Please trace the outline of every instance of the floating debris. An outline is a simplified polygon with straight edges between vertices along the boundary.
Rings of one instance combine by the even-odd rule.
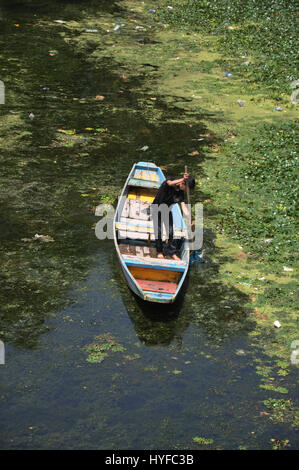
[[[68,135],[73,135],[77,132],[74,130],[69,130],[61,129],[56,130],[60,133],[62,133]]]
[[[125,24],[121,24],[116,26],[112,29],[115,31],[117,31],[119,29],[121,29],[119,28],[125,26]]]
[[[293,268],[288,268],[290,267],[283,266],[283,270],[287,272],[292,272],[293,270]]]
[[[42,235],[36,234],[35,235],[35,236],[31,238],[22,238],[21,241],[26,242],[30,242],[38,240],[39,241],[47,243],[50,242],[54,242],[54,240],[50,235],[46,235],[40,234]]]
[[[236,355],[237,355],[241,356],[246,354],[244,350],[242,349],[240,349],[236,351]]]
[[[35,233],[34,240],[39,240],[39,241],[48,243],[49,242],[54,242],[54,240],[50,235],[46,235],[40,234],[42,235],[36,234]]]

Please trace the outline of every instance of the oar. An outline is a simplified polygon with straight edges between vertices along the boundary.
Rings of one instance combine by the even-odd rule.
[[[187,201],[188,205],[188,213],[189,211],[188,220],[189,226],[191,232],[191,213],[190,194],[190,189],[187,183],[186,184]],[[192,263],[197,261],[202,262],[204,262],[203,261],[202,257],[198,251],[199,250],[192,250],[190,254],[190,262]],[[185,164],[185,173],[188,173],[187,167]]]
[[[189,225],[191,228],[191,214],[190,197],[190,189],[187,183],[186,184],[187,200],[188,205],[189,209],[189,214],[188,219]],[[185,166],[185,173],[188,173],[187,166]]]

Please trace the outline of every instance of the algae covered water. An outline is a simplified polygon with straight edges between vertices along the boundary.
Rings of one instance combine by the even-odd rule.
[[[1,432],[1,449],[270,449],[275,445],[291,449],[297,447],[294,422],[295,368],[266,354],[263,343],[276,343],[275,331],[261,334],[252,313],[250,294],[242,286],[251,274],[244,261],[236,258],[234,248],[217,236],[212,228],[205,228],[206,263],[192,267],[183,294],[172,307],[149,306],[132,295],[121,275],[112,241],[99,241],[95,236],[95,207],[100,202],[114,203],[133,164],[141,160],[153,161],[174,175],[182,173],[187,155],[200,156],[187,164],[198,177],[204,177],[201,164],[210,159],[205,138],[214,126],[212,148],[221,143],[222,137],[214,131],[224,120],[223,113],[209,110],[203,105],[198,113],[191,110],[189,98],[165,87],[171,70],[175,72],[183,44],[170,35],[170,41],[177,54],[171,58],[173,66],[162,71],[156,59],[162,54],[163,42],[156,25],[145,19],[141,7],[133,2],[66,1],[62,2],[3,2],[0,12],[1,40],[1,79],[5,85],[5,103],[0,105],[1,173],[1,301],[0,336],[5,346],[5,364],[0,366]],[[226,279],[235,271],[238,264],[238,285]],[[198,188],[194,197],[207,200],[209,196]],[[265,385],[260,381],[265,377],[271,381]],[[198,47],[190,42],[190,52]],[[130,53],[139,50],[132,61]]]

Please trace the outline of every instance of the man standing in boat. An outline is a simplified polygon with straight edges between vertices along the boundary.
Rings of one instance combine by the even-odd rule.
[[[178,239],[174,239],[173,216],[171,210],[174,204],[179,203],[184,214],[191,221],[190,213],[185,203],[185,192],[187,189],[187,185],[190,190],[194,189],[195,185],[195,181],[193,176],[187,173],[185,173],[183,177],[179,178],[167,177],[166,179],[161,185],[152,204],[152,217],[153,221],[156,245],[157,255],[158,258],[164,258],[163,250],[162,231],[162,224],[165,225],[168,237],[168,241],[165,247],[165,252],[175,260],[181,260],[176,254],[178,246]],[[166,211],[170,221],[163,220],[163,210],[158,207],[165,204],[169,210]]]

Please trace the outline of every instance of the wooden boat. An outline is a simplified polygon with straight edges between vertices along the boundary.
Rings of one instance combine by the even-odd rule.
[[[150,216],[150,206],[154,199],[157,191],[165,177],[161,169],[152,163],[144,162],[134,164],[125,184],[118,202],[113,225],[115,246],[122,270],[129,286],[136,295],[149,302],[170,303],[174,302],[185,280],[189,266],[189,251],[187,247],[187,231],[179,205],[175,204],[172,209],[174,231],[175,237],[181,237],[180,262],[169,258],[161,259],[157,258],[156,253],[153,223]],[[163,226],[163,239],[166,240],[166,232]]]

